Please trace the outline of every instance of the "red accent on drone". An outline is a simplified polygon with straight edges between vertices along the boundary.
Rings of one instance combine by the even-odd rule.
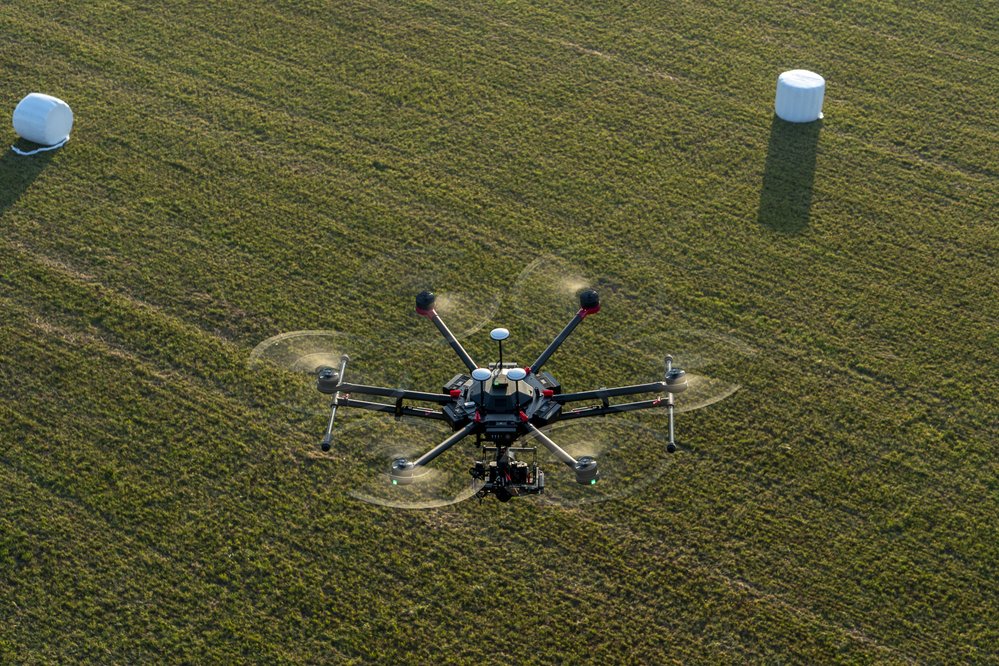
[[[417,307],[415,312],[419,315],[424,317],[428,319],[433,319],[437,314],[433,308],[426,310]]]
[[[525,412],[521,410],[519,413],[519,418],[520,416],[521,421],[526,423],[529,419]]]
[[[589,315],[598,313],[601,308],[600,304],[595,305],[595,306],[587,308],[581,308],[577,314],[582,318],[584,318]]]
[[[461,390],[459,389],[452,389],[449,391],[450,397],[451,397],[455,399],[459,398],[461,394]]]
[[[547,398],[554,396],[554,390],[550,389],[543,389],[542,392],[543,396]]]

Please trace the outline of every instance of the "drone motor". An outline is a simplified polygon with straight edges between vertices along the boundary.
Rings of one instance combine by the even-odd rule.
[[[317,389],[322,393],[329,395],[335,394],[340,381],[340,374],[334,368],[328,367],[322,367],[317,374]]]
[[[592,485],[596,484],[599,477],[599,473],[597,460],[589,456],[583,456],[578,459],[574,466],[576,482],[582,485]]]

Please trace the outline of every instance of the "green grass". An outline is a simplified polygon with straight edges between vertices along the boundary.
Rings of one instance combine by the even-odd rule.
[[[711,663],[994,663],[999,659],[997,327],[999,57],[988,3],[674,3],[282,2],[122,4],[14,0],[0,11],[0,109],[37,90],[67,99],[77,116],[71,142],[47,156],[0,160],[0,662]],[[561,295],[516,277],[538,257],[596,279],[605,305],[550,362],[571,388],[588,388],[645,366],[634,352],[721,350],[709,372],[745,387],[727,401],[680,418],[681,451],[666,462],[657,485],[627,498],[571,508],[528,499],[404,513],[357,502],[348,493],[358,475],[346,443],[327,457],[316,452],[324,417],[288,409],[312,391],[302,376],[247,367],[253,346],[283,330],[336,328],[392,373],[431,390],[460,366],[412,310],[413,286],[430,273],[468,299],[499,303],[492,322],[511,328],[510,354],[534,357],[563,324]],[[822,126],[789,127],[772,119],[776,75],[797,66],[820,72],[828,81]],[[464,340],[474,357],[492,352],[482,331]],[[753,352],[725,356],[728,339]]]

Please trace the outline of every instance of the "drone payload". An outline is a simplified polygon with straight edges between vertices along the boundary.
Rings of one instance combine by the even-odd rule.
[[[356,384],[347,380],[350,356],[342,355],[338,368],[321,367],[317,376],[317,390],[331,397],[329,421],[320,447],[326,452],[331,448],[337,408],[348,407],[445,422],[454,433],[416,459],[396,458],[387,471],[391,484],[404,486],[419,482],[427,473],[429,463],[467,437],[474,436],[483,453],[483,459],[475,461],[470,472],[480,498],[491,494],[505,502],[515,496],[544,493],[545,475],[535,461],[532,465],[520,458],[537,450],[522,443],[535,440],[572,471],[577,484],[595,485],[600,477],[598,460],[589,454],[575,458],[541,430],[558,422],[664,407],[668,415],[667,452],[674,453],[674,396],[688,387],[686,372],[672,365],[672,356],[666,356],[663,381],[568,393],[553,375],[542,368],[583,319],[600,311],[598,292],[589,288],[579,294],[579,311],[530,366],[503,361],[503,341],[509,337],[509,330],[496,327],[489,336],[499,345],[499,361],[479,367],[435,311],[435,295],[427,290],[416,296],[416,313],[432,322],[465,366],[465,370],[451,378],[438,393]],[[611,404],[610,399],[643,394],[658,394],[648,399]],[[386,398],[394,402],[379,402],[355,397],[359,395]],[[430,403],[436,407],[417,406],[411,403]]]

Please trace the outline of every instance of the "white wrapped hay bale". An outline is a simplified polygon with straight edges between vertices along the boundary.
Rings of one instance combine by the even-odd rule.
[[[778,78],[775,105],[776,115],[787,122],[802,123],[811,122],[822,118],[822,109],[825,87],[825,81],[823,77],[813,72],[806,70],[790,70],[782,73]]]
[[[20,101],[13,113],[13,128],[20,137],[47,147],[46,149],[57,148],[68,141],[73,122],[73,114],[68,104],[62,100],[52,96],[40,93],[31,93]],[[29,154],[15,148],[13,149],[20,154]]]

